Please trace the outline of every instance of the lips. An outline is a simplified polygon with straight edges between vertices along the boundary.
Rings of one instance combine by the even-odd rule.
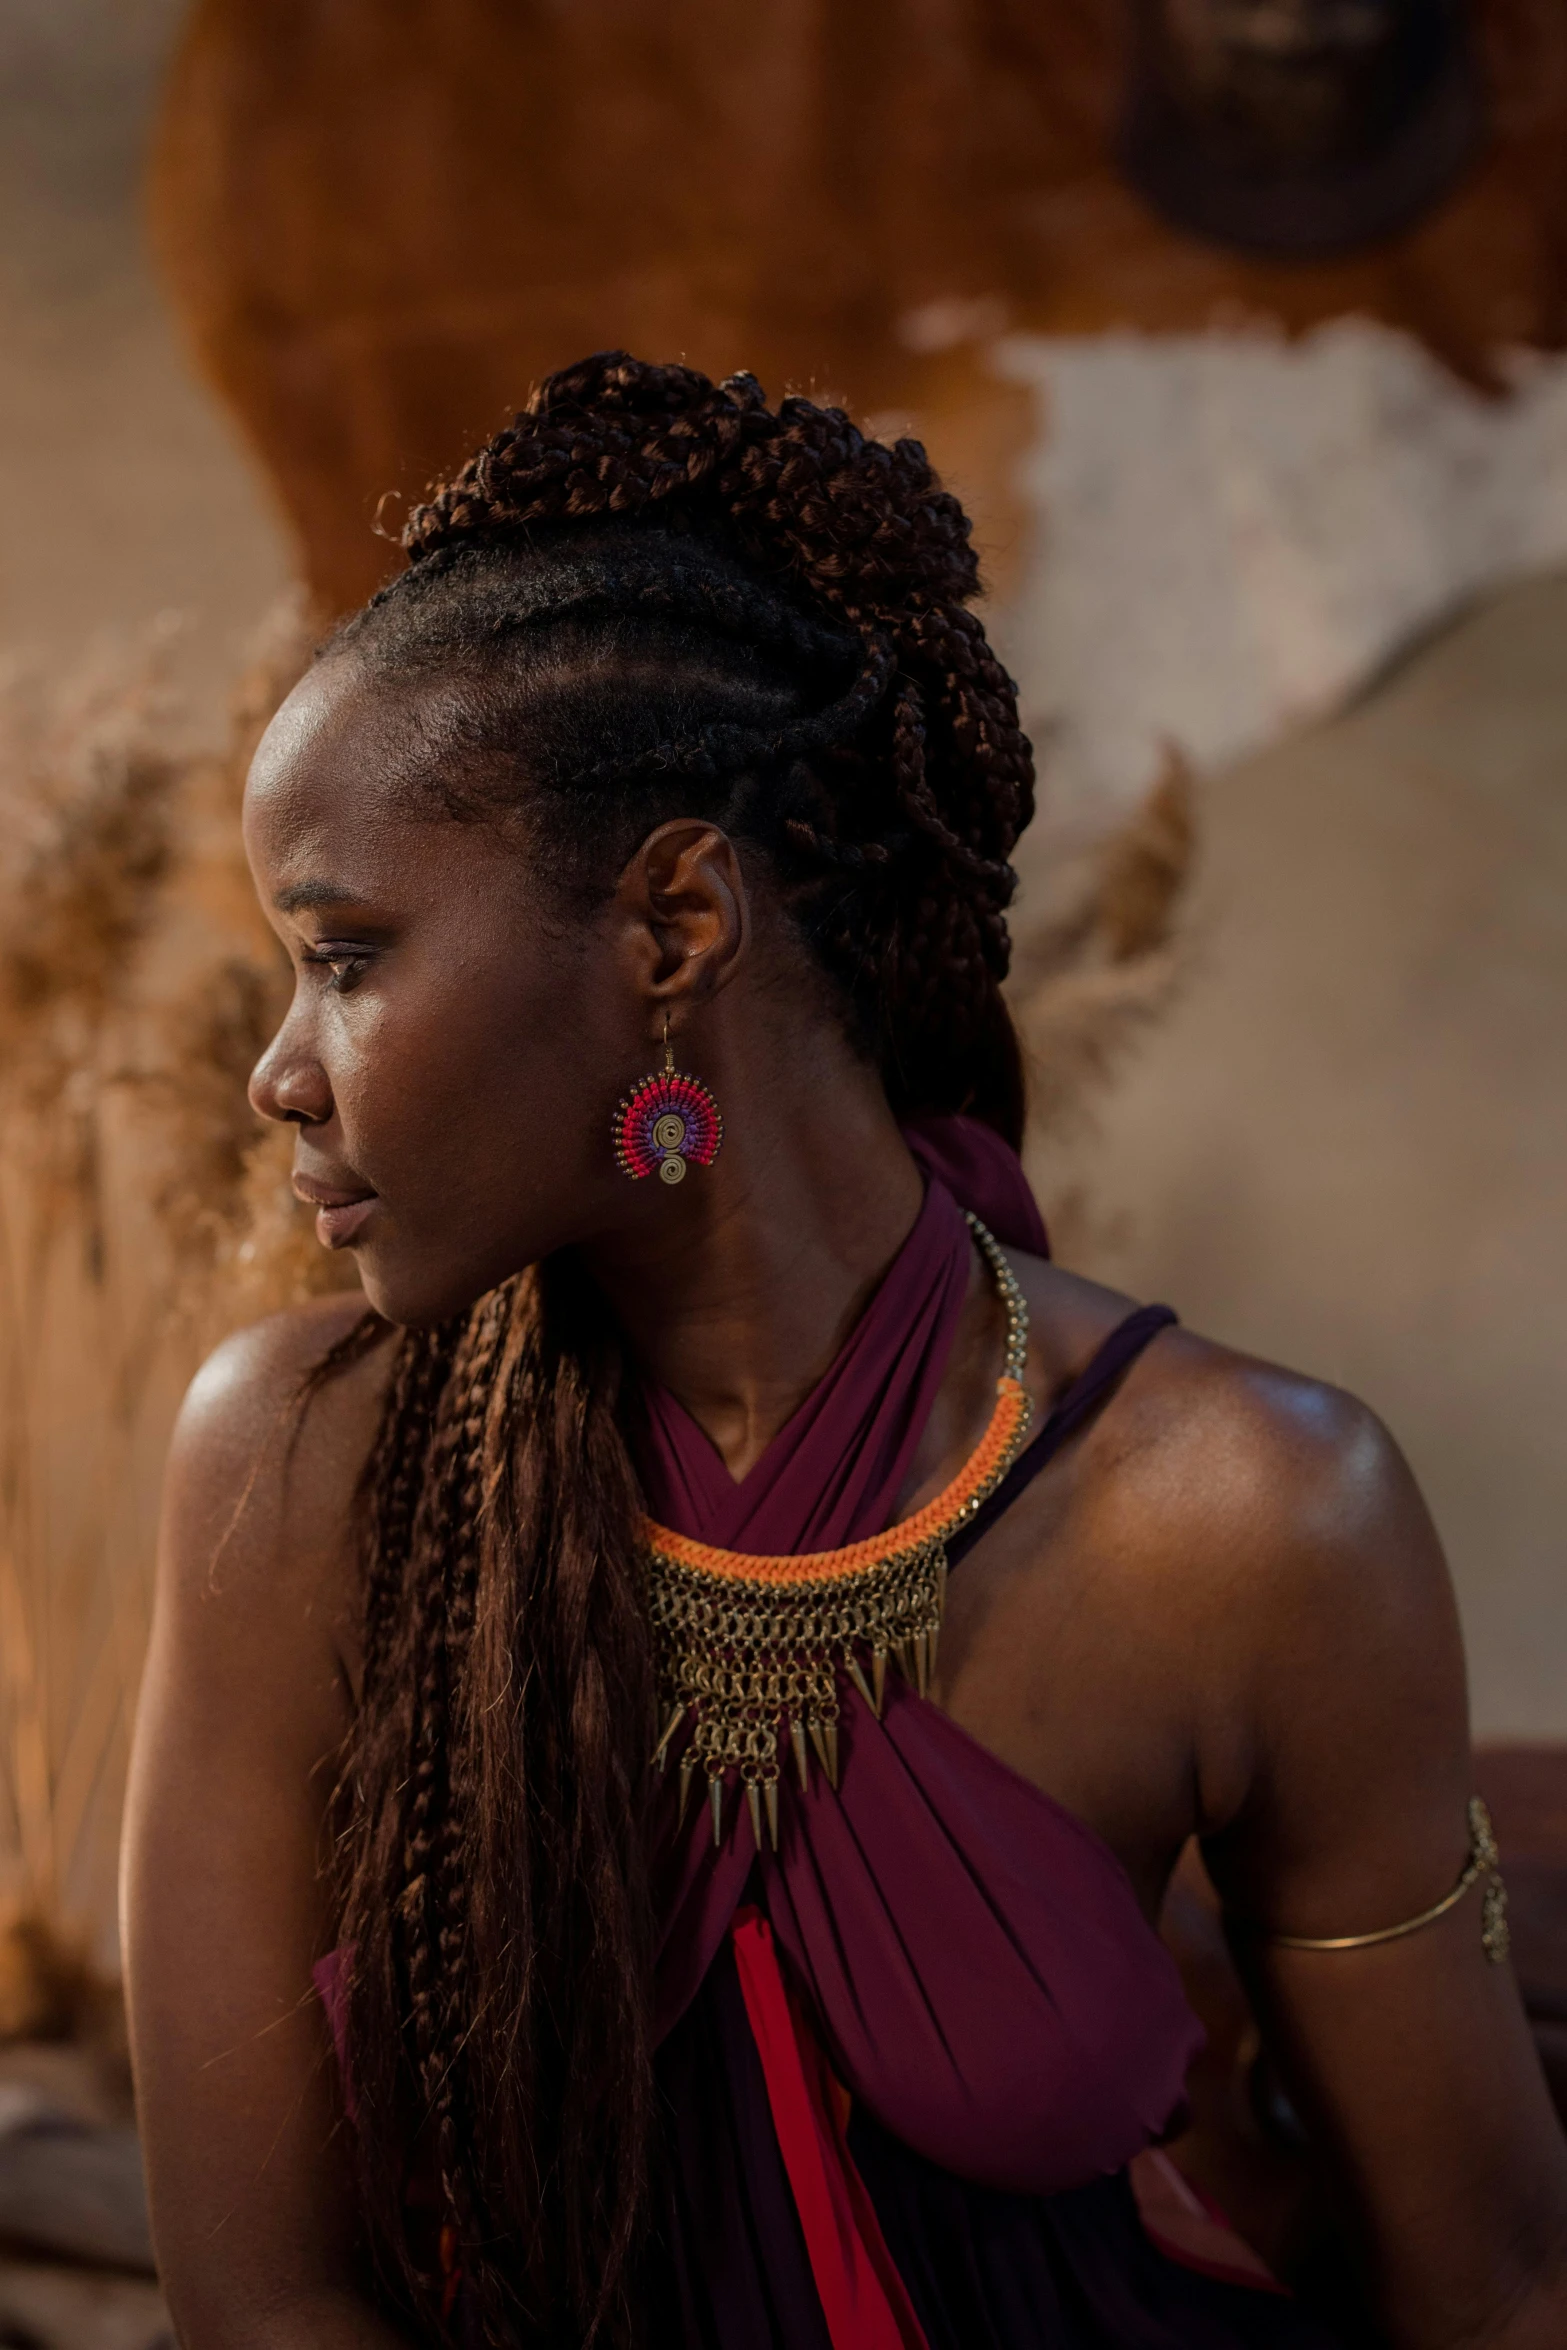
[[[292,1187],[297,1197],[316,1208],[315,1225],[318,1240],[329,1249],[339,1249],[352,1244],[359,1237],[378,1202],[378,1195],[364,1184],[332,1184],[296,1169],[292,1177]]]

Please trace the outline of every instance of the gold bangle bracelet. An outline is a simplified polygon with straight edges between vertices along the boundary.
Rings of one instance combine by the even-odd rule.
[[[1274,1947],[1305,1951],[1342,1952],[1394,1941],[1426,1928],[1458,1905],[1477,1880],[1486,1880],[1481,1919],[1481,1941],[1487,1957],[1495,1965],[1505,1964],[1510,1952],[1506,1890],[1499,1871],[1499,1854],[1490,1817],[1483,1799],[1476,1795],[1469,1802],[1470,1854],[1456,1884],[1448,1894],[1425,1911],[1392,1926],[1366,1933],[1331,1937],[1312,1937],[1261,1930],[1261,1937]]]

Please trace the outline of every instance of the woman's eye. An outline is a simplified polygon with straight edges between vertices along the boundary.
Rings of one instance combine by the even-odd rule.
[[[364,950],[319,948],[305,955],[304,960],[325,969],[328,975],[327,984],[335,992],[347,992],[361,975],[370,958]]]

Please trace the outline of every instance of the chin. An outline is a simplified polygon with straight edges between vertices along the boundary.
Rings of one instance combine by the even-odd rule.
[[[389,1323],[408,1328],[427,1328],[466,1314],[480,1298],[548,1251],[548,1246],[520,1247],[514,1234],[480,1254],[458,1257],[450,1252],[451,1235],[445,1232],[446,1253],[436,1241],[422,1247],[392,1244],[391,1235],[372,1237],[355,1249],[361,1285],[368,1303]]]
[[[400,1327],[427,1328],[465,1313],[489,1285],[479,1275],[466,1279],[454,1268],[436,1268],[428,1262],[412,1265],[371,1249],[357,1251],[360,1281],[368,1304],[386,1321]]]

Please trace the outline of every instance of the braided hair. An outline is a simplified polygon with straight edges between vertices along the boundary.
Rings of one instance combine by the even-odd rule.
[[[1010,681],[968,605],[979,587],[967,520],[914,441],[869,441],[841,410],[790,397],[771,410],[758,384],[608,353],[552,375],[516,419],[406,521],[407,567],[326,648],[398,679],[441,676],[452,750],[437,784],[455,818],[498,806],[520,813],[559,886],[594,901],[653,827],[682,814],[716,822],[759,861],[900,1114],[964,1110],[1021,1140],[1021,1059],[1003,999],[1014,842],[1032,812],[1033,766]],[[642,1808],[653,1686],[637,1554],[638,1490],[619,1424],[621,1351],[596,1292],[568,1258],[519,1273],[450,1325],[401,1335],[366,1487],[365,1683],[340,1787],[339,1862],[352,2066],[368,2215],[390,2287],[436,2331],[449,2327],[458,2268],[471,2324],[495,2343],[634,2339],[637,2263],[650,2215],[655,2115],[649,2010],[651,1930]],[[421,2177],[434,2185],[445,2269],[418,2226]]]

